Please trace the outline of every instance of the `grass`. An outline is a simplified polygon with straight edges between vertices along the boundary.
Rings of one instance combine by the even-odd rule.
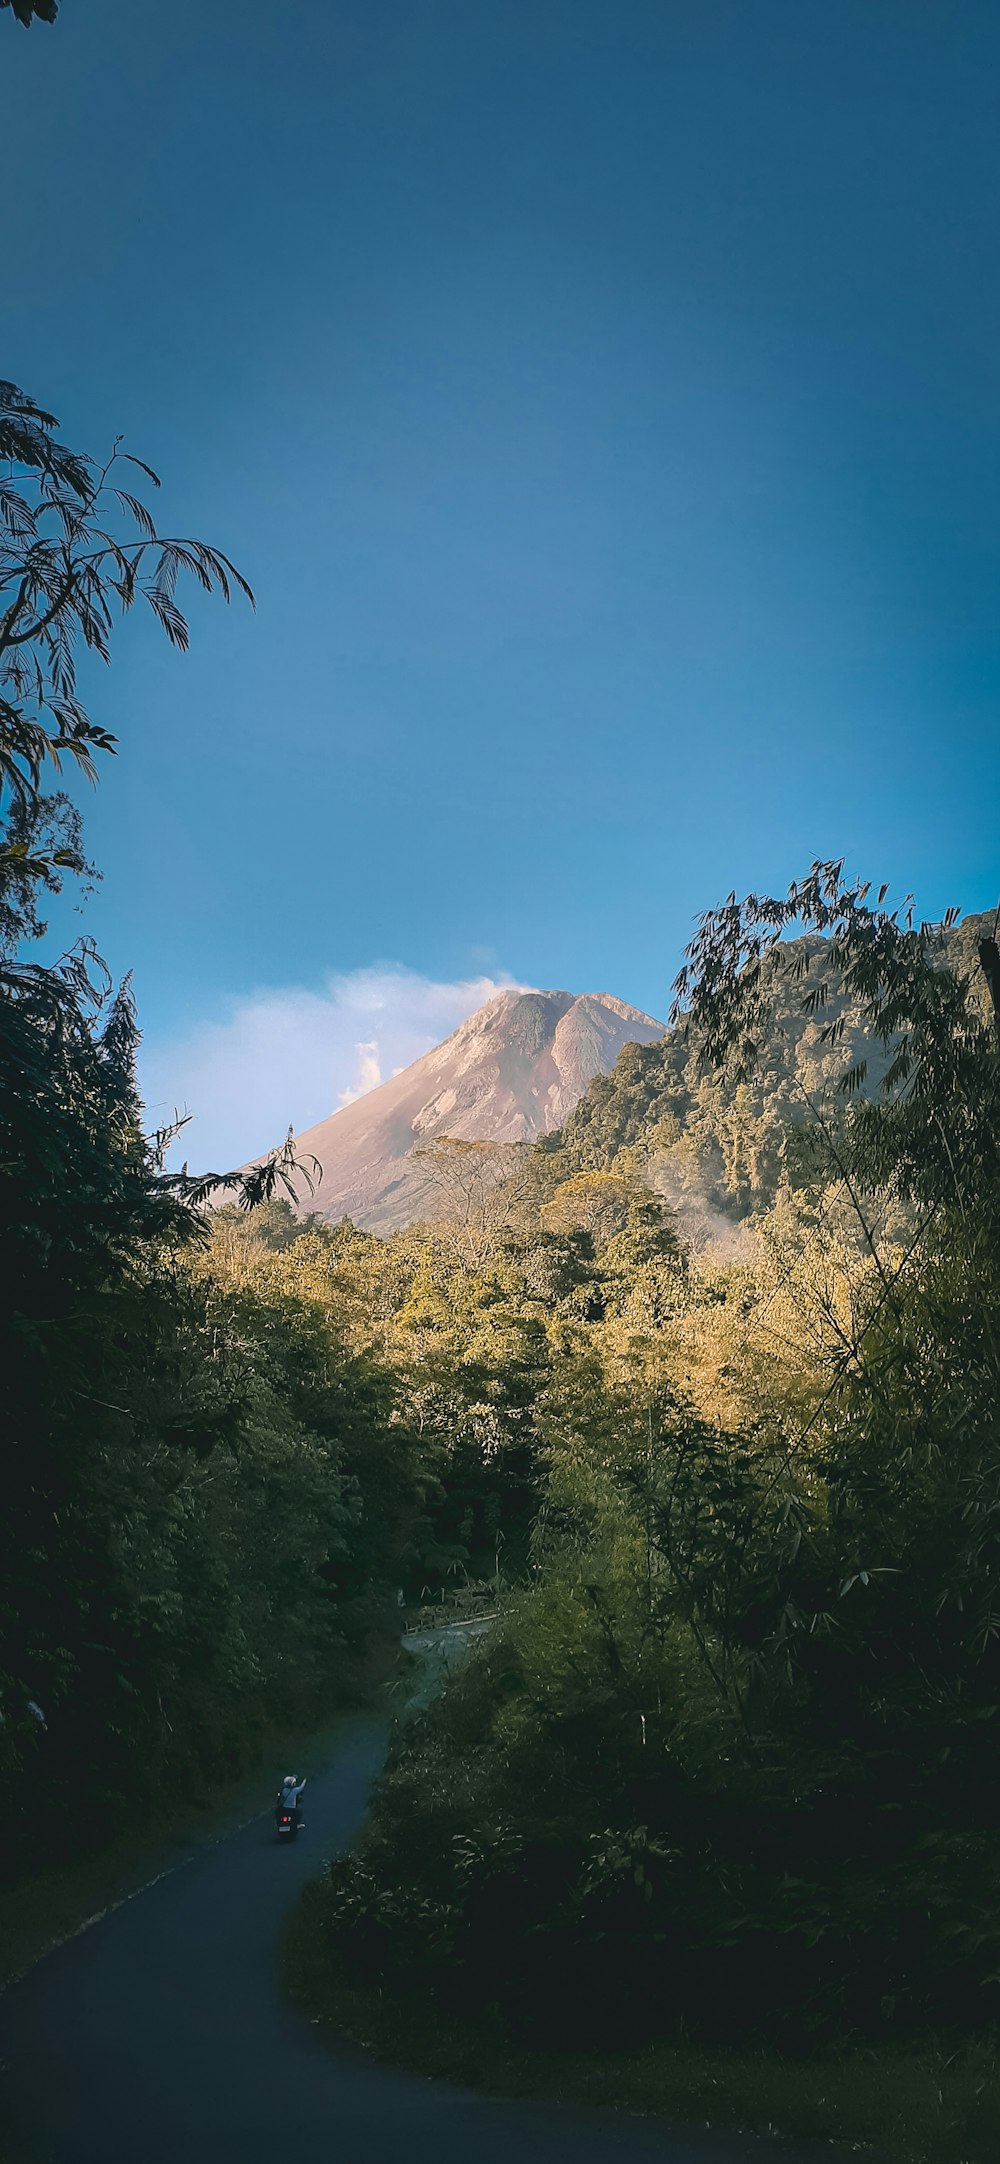
[[[285,1935],[285,1980],[297,2005],[383,2059],[430,2077],[502,2095],[625,2109],[678,2122],[851,2145],[898,2164],[996,2164],[1000,2154],[1000,2070],[994,2043],[970,2043],[960,2053],[931,2047],[918,2051],[854,2050],[811,2060],[779,2058],[762,2053],[708,2052],[669,2042],[623,2054],[532,2052],[513,2045],[499,2025],[446,2016],[432,1999],[396,1998],[357,1983],[339,1966],[325,1927],[321,1884],[308,1887]]]

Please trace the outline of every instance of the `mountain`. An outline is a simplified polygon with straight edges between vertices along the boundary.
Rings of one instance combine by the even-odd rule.
[[[626,1043],[652,1044],[663,1036],[665,1025],[610,995],[513,990],[501,992],[442,1043],[406,1069],[296,1138],[299,1155],[318,1159],[323,1175],[312,1198],[303,1197],[302,1207],[335,1220],[345,1215],[370,1230],[388,1231],[421,1215],[427,1181],[411,1152],[441,1137],[502,1143],[527,1142],[561,1127],[594,1077],[609,1074]]]

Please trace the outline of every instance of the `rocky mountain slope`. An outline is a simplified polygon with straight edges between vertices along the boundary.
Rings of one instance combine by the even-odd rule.
[[[609,1074],[626,1043],[652,1044],[662,1038],[665,1025],[610,995],[515,990],[502,992],[463,1024],[447,1040],[400,1073],[296,1138],[300,1156],[314,1155],[323,1169],[317,1189],[301,1206],[333,1219],[346,1215],[369,1229],[387,1231],[421,1216],[427,1178],[412,1152],[441,1137],[502,1143],[527,1142],[561,1127],[594,1077]]]

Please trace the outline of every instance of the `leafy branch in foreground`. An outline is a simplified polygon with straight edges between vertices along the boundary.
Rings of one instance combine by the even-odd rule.
[[[296,1153],[294,1133],[290,1127],[283,1143],[249,1167],[233,1172],[191,1175],[186,1162],[178,1173],[167,1173],[161,1169],[159,1183],[164,1191],[196,1210],[213,1203],[218,1204],[224,1195],[234,1195],[241,1209],[249,1211],[278,1199],[278,1191],[281,1187],[293,1203],[298,1199],[297,1181],[303,1180],[311,1196],[322,1174],[322,1167],[313,1154],[301,1159]],[[153,1136],[152,1145],[155,1160],[161,1168],[167,1150],[191,1115],[177,1118]]]
[[[96,780],[98,756],[116,751],[115,737],[90,715],[79,694],[77,671],[81,653],[109,663],[115,624],[139,601],[145,602],[173,647],[186,651],[189,626],[176,598],[182,574],[228,603],[238,591],[253,604],[252,588],[227,555],[206,541],[161,535],[147,505],[124,484],[133,468],[155,489],[161,484],[152,468],[116,444],[103,464],[61,442],[55,416],[10,381],[0,380],[0,1000],[23,1004],[24,1016],[42,1036],[45,1062],[60,1039],[98,1026],[111,986],[91,943],[83,941],[52,970],[24,961],[20,950],[45,933],[40,898],[60,891],[65,879],[97,877],[83,854],[80,813],[65,794],[45,795],[44,776],[69,762],[90,781]],[[297,1164],[290,1139],[249,1170],[200,1178],[162,1173],[166,1134],[154,1144],[151,1163],[165,1195],[195,1211],[214,1195],[233,1191],[246,1209],[272,1198],[281,1186],[293,1196],[292,1174],[301,1173],[312,1192],[310,1168]]]
[[[55,22],[58,11],[57,0],[0,0],[0,6],[8,6],[12,7],[15,18],[23,27],[30,27],[33,20],[38,20],[50,24]]]
[[[114,620],[143,598],[173,646],[186,650],[189,627],[175,597],[179,576],[186,572],[205,593],[220,592],[227,603],[237,589],[254,603],[249,585],[225,553],[202,541],[161,536],[149,508],[123,484],[125,466],[137,469],[155,489],[161,484],[151,468],[116,444],[103,466],[58,441],[55,418],[10,382],[0,382],[0,726],[0,797],[18,822],[19,832],[5,834],[0,851],[0,880],[49,880],[55,870],[72,868],[37,836],[42,802],[41,777],[46,764],[60,771],[67,758],[93,781],[96,755],[115,751],[115,738],[89,715],[77,691],[77,661],[81,646],[108,664]]]

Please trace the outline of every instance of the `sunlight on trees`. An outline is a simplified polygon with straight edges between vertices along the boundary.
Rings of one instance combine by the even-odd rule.
[[[359,1857],[330,1868],[324,1911],[342,1960],[381,1989],[431,1988],[445,2008],[498,2007],[511,2036],[563,2044],[685,2033],[798,2045],[841,2036],[909,2037],[946,2018],[972,2028],[996,2018],[1000,1954],[991,1895],[998,1758],[997,1459],[998,1317],[996,1104],[1000,1079],[989,922],[922,928],[824,866],[781,901],[755,898],[707,917],[682,980],[680,1027],[661,1047],[629,1048],[611,1079],[594,1084],[556,1146],[561,1175],[531,1234],[506,1235],[476,1269],[492,1300],[537,1307],[545,1329],[532,1424],[536,1489],[525,1566],[510,1585],[501,1629],[399,1747]],[[697,1128],[712,1207],[727,1194],[743,1218],[739,1252],[716,1240],[688,1254],[635,1168],[679,1147],[677,1122]],[[562,1272],[541,1301],[531,1241],[560,1245]],[[458,1303],[450,1290],[433,1325],[442,1346]],[[658,1302],[638,1293],[651,1266],[662,1275]]]

